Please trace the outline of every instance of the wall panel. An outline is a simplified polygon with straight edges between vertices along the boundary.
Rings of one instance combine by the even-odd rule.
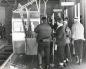
[[[5,7],[2,7],[1,5],[0,10],[0,22],[3,26],[5,23]]]
[[[9,7],[5,7],[5,26],[4,24],[6,31],[6,39],[7,37],[8,41],[11,41],[11,35],[10,37],[12,27],[11,23],[12,25],[12,7],[10,5]]]
[[[80,4],[81,2],[81,12],[80,10],[81,14],[83,23],[85,30],[86,30],[86,0],[81,0]],[[85,32],[85,39],[86,37],[86,31]]]
[[[82,21],[85,31],[84,36],[85,34],[85,38],[86,40],[86,0],[80,0],[80,12],[82,17]],[[86,41],[85,41],[83,47],[84,45],[84,55],[82,56],[86,57],[86,52],[85,54],[86,50]]]

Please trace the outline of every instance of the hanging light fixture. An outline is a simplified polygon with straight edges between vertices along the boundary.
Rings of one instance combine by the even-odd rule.
[[[75,5],[75,2],[61,2],[61,6],[71,6]]]
[[[62,9],[53,9],[54,12],[62,12]]]

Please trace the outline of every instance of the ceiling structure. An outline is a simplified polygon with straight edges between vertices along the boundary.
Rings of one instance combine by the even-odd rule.
[[[64,1],[62,0],[48,0],[47,5],[46,4],[47,8],[46,11],[48,15],[52,15],[53,9],[57,9],[60,8],[60,1]],[[18,3],[21,3],[23,5],[27,3],[28,1],[32,1],[30,0],[0,0],[0,3],[5,4],[6,4],[10,5],[11,3],[11,5],[16,3],[18,6]],[[43,0],[40,0],[41,2],[41,7],[40,5],[41,9],[40,8],[41,12],[42,14],[44,10],[44,4]],[[33,7],[32,5],[33,9],[35,9],[34,4]],[[40,1],[38,0],[36,0],[38,1]],[[47,0],[45,0],[45,1],[46,1]]]
[[[0,2],[4,3],[8,2],[11,3],[15,3],[15,1],[17,1],[19,3],[23,2],[27,1],[26,2],[31,0],[1,0],[0,1]],[[49,1],[60,1],[58,0],[47,0]],[[39,0],[41,1],[43,0]],[[46,0],[45,0],[45,1],[46,1]]]
[[[57,9],[61,7],[58,6],[60,5],[60,1],[58,0],[48,0],[47,5],[46,4],[47,8],[46,11],[48,15],[52,15],[53,9]],[[32,1],[30,0],[14,0],[12,1],[17,1],[17,3],[20,3],[24,5],[25,4],[29,1]],[[45,1],[47,0],[42,1],[44,0],[40,0],[40,1],[41,3],[41,7],[40,5],[41,9],[40,8],[42,14],[44,11],[44,1]],[[32,5],[33,9],[36,9],[34,5],[35,4]],[[39,0],[36,0],[38,1],[39,1]],[[10,0],[8,0],[8,1],[9,1]]]

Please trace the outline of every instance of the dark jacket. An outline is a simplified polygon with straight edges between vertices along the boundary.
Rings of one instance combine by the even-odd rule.
[[[39,24],[35,29],[36,34],[37,32],[37,41],[48,38],[51,38],[51,34],[52,30],[49,24],[45,23],[43,23]]]
[[[65,30],[63,26],[59,27],[56,31],[56,42],[58,46],[65,46],[66,42],[66,35]]]

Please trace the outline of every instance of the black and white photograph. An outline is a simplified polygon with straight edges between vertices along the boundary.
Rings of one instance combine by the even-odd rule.
[[[86,69],[86,0],[0,0],[0,69]]]

